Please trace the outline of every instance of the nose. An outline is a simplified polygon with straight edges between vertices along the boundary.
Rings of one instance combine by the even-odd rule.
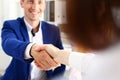
[[[39,4],[37,3],[33,3],[32,5],[32,9],[35,10],[37,9]]]

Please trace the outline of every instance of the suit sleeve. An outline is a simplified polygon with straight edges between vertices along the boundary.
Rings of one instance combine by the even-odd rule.
[[[13,27],[9,22],[5,22],[3,25],[1,36],[2,40],[2,47],[5,52],[5,53],[14,58],[19,59],[19,60],[24,61],[24,52],[26,48],[26,46],[30,43],[27,41],[23,41],[19,39],[18,38],[19,35],[17,35],[15,29],[13,28],[18,27],[18,26]],[[19,31],[18,32],[19,34]]]
[[[57,39],[56,44],[55,46],[59,48],[60,49],[64,49],[63,46],[60,34],[60,31],[58,27],[56,27],[56,41]],[[63,74],[65,71],[65,67],[66,69],[65,65],[61,64],[61,66],[56,68],[57,69],[55,69],[53,74],[56,75]]]
[[[63,46],[61,38],[60,32],[59,28],[56,28],[56,38],[57,36],[56,40],[57,38],[56,45],[59,49],[64,49]]]

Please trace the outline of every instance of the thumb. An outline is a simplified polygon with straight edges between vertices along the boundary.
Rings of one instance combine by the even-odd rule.
[[[46,49],[46,45],[37,45],[35,49],[37,51],[47,50]]]
[[[53,58],[58,56],[59,55],[58,51],[60,50],[58,49],[52,45],[47,45],[45,48],[45,49],[48,53],[48,54],[52,56]]]
[[[36,47],[35,50],[36,51],[41,51],[40,47]]]

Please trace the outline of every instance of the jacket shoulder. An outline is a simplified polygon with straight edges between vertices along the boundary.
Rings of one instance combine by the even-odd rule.
[[[51,23],[50,23],[43,21],[42,20],[42,24],[47,26],[56,27],[57,27],[57,26]]]
[[[18,24],[19,22],[19,25],[21,21],[22,23],[22,18],[16,18],[18,19],[7,20],[3,23],[15,24],[16,22]]]
[[[13,27],[14,29],[14,27],[19,28],[20,26],[24,26],[24,20],[22,18],[19,18],[11,20],[7,20],[3,23],[3,27],[7,26],[6,27],[8,26],[12,28]],[[17,26],[18,27],[16,27],[16,26]]]

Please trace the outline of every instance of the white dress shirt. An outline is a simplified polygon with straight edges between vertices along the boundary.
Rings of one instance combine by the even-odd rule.
[[[77,73],[73,71],[75,70],[71,70],[70,76],[69,80],[116,80],[120,80],[120,43],[119,43],[115,45],[108,48],[108,49],[101,51],[85,54],[84,53],[72,52],[70,55],[69,62],[70,66],[75,68],[78,72],[79,70],[79,74],[74,74]],[[76,79],[75,78],[76,76]]]
[[[32,30],[32,28],[30,24],[24,19],[24,21],[26,25],[29,37],[30,42],[31,42],[27,47],[25,51],[25,57],[23,58],[28,59],[32,57],[29,55],[29,53],[31,48],[34,43],[41,44],[43,44],[42,33],[41,26],[42,22],[40,22],[39,30],[37,33],[36,32],[34,37],[31,32]],[[34,61],[31,63],[30,72],[29,80],[46,80],[46,75],[45,71],[39,69],[34,63]]]

